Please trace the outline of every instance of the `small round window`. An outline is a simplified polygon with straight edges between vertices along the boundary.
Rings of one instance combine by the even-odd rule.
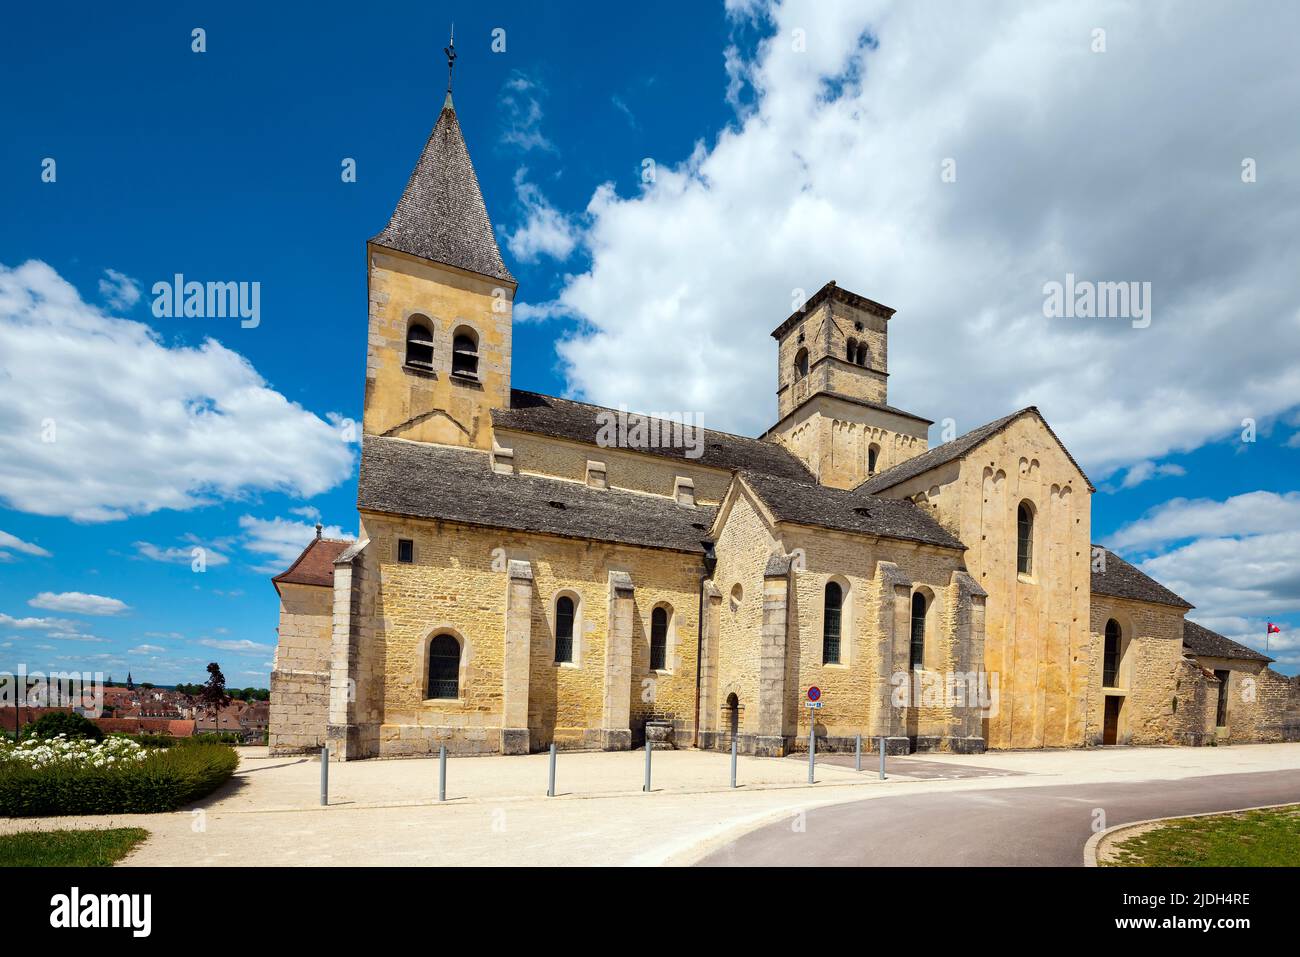
[[[743,587],[738,581],[731,590],[730,597],[730,608],[733,613],[738,611],[741,605],[743,598]]]

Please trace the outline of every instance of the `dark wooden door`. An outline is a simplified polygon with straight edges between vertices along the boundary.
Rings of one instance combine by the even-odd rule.
[[[1105,706],[1103,736],[1103,745],[1116,745],[1118,740],[1118,728],[1120,709],[1123,700],[1116,696],[1108,696],[1105,700]]]

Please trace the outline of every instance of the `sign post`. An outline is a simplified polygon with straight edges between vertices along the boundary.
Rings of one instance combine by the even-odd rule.
[[[808,783],[811,785],[815,783],[815,752],[816,748],[815,737],[815,716],[812,712],[822,707],[820,688],[814,685],[808,688],[806,706],[810,711]]]

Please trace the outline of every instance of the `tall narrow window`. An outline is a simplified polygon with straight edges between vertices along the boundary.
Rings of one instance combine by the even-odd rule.
[[[470,329],[463,327],[457,330],[453,340],[452,372],[457,375],[469,378],[477,378],[479,357],[477,338]]]
[[[399,563],[413,563],[413,540],[409,539],[399,539],[397,543],[397,559]]]
[[[868,476],[874,475],[877,469],[878,458],[880,449],[878,445],[872,444],[868,450]]]
[[[1106,622],[1103,669],[1103,687],[1117,687],[1118,668],[1120,659],[1121,629],[1118,623],[1113,618]]]
[[[824,596],[823,641],[823,664],[839,664],[841,659],[842,615],[843,593],[839,583],[832,581],[827,583]]]
[[[796,381],[803,379],[808,375],[809,367],[808,353],[806,348],[800,348],[797,353],[795,359],[795,377]]]
[[[666,670],[667,650],[668,613],[664,607],[656,607],[652,613],[650,649],[650,670]]]
[[[856,362],[856,358],[858,349],[856,339],[851,338],[847,339],[846,356],[847,361],[852,362]]]
[[[429,328],[421,322],[413,321],[408,329],[405,364],[418,369],[433,370],[433,337]]]
[[[565,595],[557,599],[555,617],[555,662],[560,663],[571,663],[573,659],[573,637],[575,614],[575,608],[573,600]]]
[[[1033,545],[1033,512],[1028,502],[1020,502],[1017,515],[1018,533],[1017,561],[1019,574],[1032,575]]]
[[[921,669],[924,664],[924,653],[927,607],[927,600],[924,594],[917,592],[912,596],[911,626],[909,664],[912,669]]]
[[[432,639],[429,649],[428,670],[428,690],[427,697],[433,699],[456,699],[458,695],[460,652],[459,642],[452,635],[439,635]]]
[[[857,351],[856,362],[857,365],[865,367],[868,363],[868,350],[866,344],[860,344]]]

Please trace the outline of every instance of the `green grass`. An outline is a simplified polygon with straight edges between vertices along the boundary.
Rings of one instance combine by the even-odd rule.
[[[138,827],[99,830],[58,830],[0,835],[0,867],[109,867],[122,858],[148,836],[148,832]]]
[[[1221,867],[1300,866],[1300,804],[1286,807],[1175,820],[1122,841],[1114,846],[1109,866],[1182,867]]]

